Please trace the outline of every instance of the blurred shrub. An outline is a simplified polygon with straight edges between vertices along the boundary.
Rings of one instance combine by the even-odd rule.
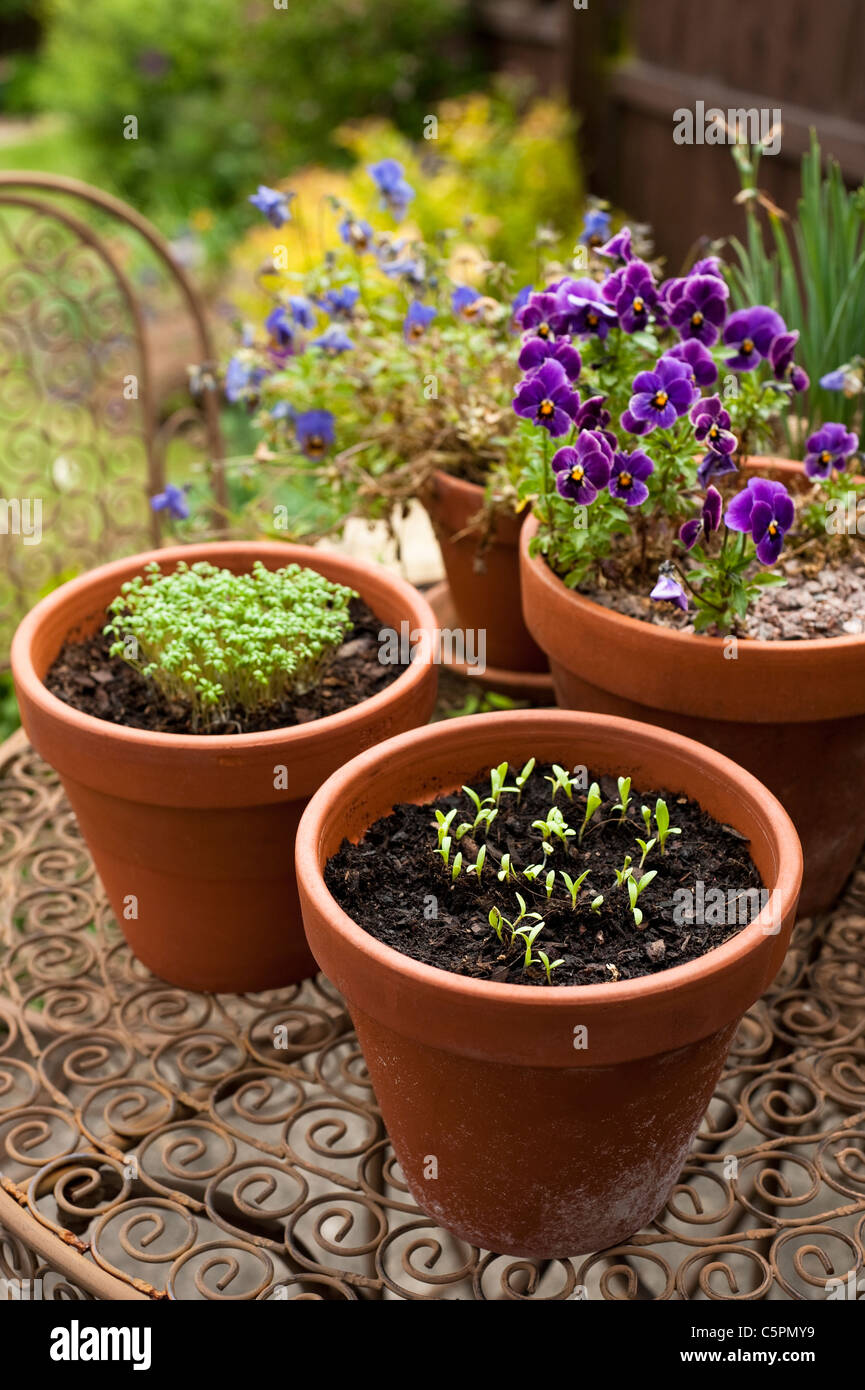
[[[465,0],[288,0],[277,10],[272,0],[198,0],[193,5],[170,0],[43,0],[45,40],[33,91],[45,108],[66,114],[93,157],[93,178],[112,185],[142,209],[184,212],[200,207],[237,208],[240,193],[251,184],[271,181],[301,163],[332,156],[332,128],[352,115],[384,114],[418,133],[434,95],[460,88],[468,72],[458,35],[467,22]],[[124,117],[138,117],[138,139],[124,139]]]

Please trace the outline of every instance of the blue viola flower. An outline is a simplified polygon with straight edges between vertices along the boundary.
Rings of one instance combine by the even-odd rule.
[[[683,362],[691,369],[691,378],[694,384],[700,388],[712,385],[718,380],[718,368],[710,353],[698,338],[690,338],[677,344],[665,353],[666,357]]]
[[[602,209],[593,208],[588,210],[585,215],[583,228],[579,239],[582,244],[593,247],[600,247],[608,238],[611,219],[610,213]]]
[[[847,367],[842,366],[822,376],[819,383],[822,388],[831,391],[843,391],[845,387]]]
[[[632,424],[647,425],[649,430],[657,427],[668,428],[689,409],[697,393],[691,380],[688,365],[665,356],[658,361],[654,370],[638,373],[633,382],[633,394],[622,417],[623,427],[630,433],[643,433],[648,431],[631,429]]]
[[[338,229],[341,240],[360,256],[374,247],[374,232],[372,226],[364,220],[346,215],[340,223]]]
[[[303,453],[311,459],[321,458],[333,444],[335,439],[334,418],[330,411],[319,409],[314,409],[296,414],[294,421],[297,442]]]
[[[430,324],[436,315],[435,307],[425,305],[416,299],[411,304],[403,322],[403,334],[406,341],[416,341],[422,338]]]
[[[226,369],[224,387],[226,399],[232,403],[251,398],[255,395],[255,389],[267,374],[263,367],[254,365],[236,353],[229,361]]]
[[[536,337],[530,337],[525,341],[518,358],[518,364],[523,371],[528,372],[536,370],[548,360],[556,361],[561,365],[570,380],[575,381],[579,378],[582,367],[582,360],[579,352],[567,338],[555,339]]]
[[[600,491],[608,484],[613,464],[612,450],[606,438],[601,434],[587,431],[581,434],[573,446],[566,446],[558,450],[551,460],[557,490],[562,497],[579,505],[588,506],[595,501]]]
[[[511,309],[514,316],[518,315],[520,311],[525,306],[533,292],[533,285],[527,285],[522,287],[512,299]]]
[[[278,421],[283,420],[293,420],[296,413],[292,405],[287,401],[282,400],[276,403],[269,412],[271,419]]]
[[[783,319],[776,311],[767,306],[762,305],[737,311],[730,315],[724,327],[723,340],[727,346],[735,347],[736,351],[727,363],[734,371],[750,371],[757,367],[761,361],[768,358],[773,340],[779,335],[787,332]]]
[[[189,518],[190,511],[186,496],[186,489],[169,482],[162,492],[151,497],[150,502],[153,511],[166,511],[173,519],[182,520]]]
[[[295,322],[300,326],[310,330],[316,326],[316,320],[313,308],[309,301],[304,296],[290,295],[287,300]]]
[[[649,493],[645,480],[654,470],[654,463],[646,453],[641,450],[636,450],[630,453],[619,451],[615,453],[609,485],[609,491],[611,495],[629,506],[638,506],[647,500]]]
[[[725,515],[725,523],[729,529],[742,533],[750,533],[756,545],[757,558],[763,566],[776,563],[783,545],[784,536],[794,522],[795,510],[793,501],[784,485],[765,478],[752,478],[744,489],[731,499]]]
[[[810,478],[827,479],[834,469],[840,472],[845,470],[849,459],[859,448],[859,440],[857,434],[847,430],[843,424],[828,422],[807,438],[804,465],[805,472]]]
[[[451,295],[451,306],[455,315],[471,320],[477,316],[479,306],[478,302],[481,298],[480,292],[468,286],[457,286]]]
[[[405,214],[408,204],[415,196],[415,190],[405,179],[403,166],[395,159],[385,158],[368,167],[368,171],[375,183],[381,195],[382,207],[387,208],[396,221],[400,221]]]
[[[287,310],[283,305],[277,305],[267,317],[264,324],[265,329],[273,341],[281,348],[291,347],[294,336],[294,327]]]
[[[310,340],[310,347],[317,347],[332,355],[338,355],[343,352],[353,350],[355,345],[340,325],[331,323],[318,338]]]
[[[521,382],[516,393],[513,405],[515,412],[547,430],[552,437],[558,437],[568,432],[572,425],[579,406],[579,396],[572,388],[565,372],[558,362],[548,361]]]
[[[680,608],[683,612],[687,612],[689,607],[688,598],[683,588],[673,577],[667,568],[662,566],[656,583],[649,597],[656,602],[670,602]]]
[[[260,184],[256,193],[249,196],[248,201],[260,211],[274,227],[278,229],[291,219],[290,202],[297,196],[292,192],[283,192]]]
[[[359,289],[349,285],[327,290],[318,302],[329,316],[335,318],[350,318],[359,297]]]
[[[708,536],[715,532],[720,526],[722,507],[722,496],[714,486],[709,486],[699,516],[687,520],[679,529],[679,539],[686,550],[691,550],[702,536]]]

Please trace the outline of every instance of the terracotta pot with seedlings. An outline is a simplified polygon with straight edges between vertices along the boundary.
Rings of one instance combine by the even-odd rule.
[[[521,537],[522,602],[527,627],[548,656],[560,706],[647,720],[703,741],[749,768],[781,799],[802,837],[806,865],[800,908],[807,913],[827,908],[839,893],[865,842],[865,804],[859,791],[865,771],[865,560],[857,530],[842,523],[863,495],[856,473],[857,436],[839,424],[825,424],[807,438],[804,464],[747,456],[750,448],[771,438],[779,411],[809,385],[794,359],[797,337],[767,305],[728,313],[728,289],[715,259],[700,262],[688,275],[658,284],[652,268],[632,255],[626,230],[599,253],[608,262],[594,280],[568,281],[528,300],[527,317],[543,316],[549,334],[542,342],[531,323],[520,356],[528,368],[515,396],[515,411],[536,427],[521,494],[535,510]],[[581,374],[565,372],[574,338],[580,342]]]
[[[297,870],[305,927],[316,960],[346,997],[397,1158],[416,1202],[459,1237],[494,1251],[547,1258],[589,1252],[623,1241],[663,1209],[694,1138],[742,1015],[770,984],[785,955],[801,878],[801,852],[793,825],[775,798],[749,774],[714,751],[667,731],[616,718],[559,711],[523,711],[459,719],[403,734],[353,759],[326,782],[311,800],[297,832]]]
[[[116,919],[135,954],[158,976],[183,988],[241,992],[285,986],[315,971],[301,928],[293,864],[294,833],[308,797],[333,770],[362,748],[427,720],[434,702],[437,676],[432,662],[434,618],[425,601],[409,585],[377,566],[298,546],[252,542],[173,547],[106,564],[60,587],[31,611],[15,634],[11,661],[24,725],[36,750],[57,770],[108,895]],[[430,633],[416,660],[402,666],[379,662],[379,628],[402,629]]]

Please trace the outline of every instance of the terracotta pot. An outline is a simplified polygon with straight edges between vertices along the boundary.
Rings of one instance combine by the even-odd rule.
[[[616,613],[566,588],[540,557],[529,558],[528,548],[538,523],[529,518],[520,545],[524,619],[549,658],[559,706],[633,718],[666,727],[711,746],[744,766],[775,793],[794,821],[803,844],[805,867],[800,909],[806,915],[829,907],[840,892],[865,842],[865,636],[789,641],[738,640],[735,660],[728,640],[679,632]],[[801,464],[760,458],[748,466],[789,482],[802,475]]]
[[[769,985],[782,961],[795,912],[802,858],[794,828],[780,805],[754,778],[718,754],[667,732],[617,719],[558,711],[519,711],[458,719],[399,736],[356,758],[332,776],[311,800],[297,834],[297,869],[305,926],[313,954],[347,1000],[396,1155],[416,1202],[458,1236],[499,1253],[553,1257],[592,1251],[622,1241],[656,1215],[666,1202],[700,1123],[741,1016]],[[323,868],[345,837],[356,840],[397,802],[433,800],[505,758],[518,766],[530,756],[604,773],[631,775],[637,788],[682,790],[750,838],[753,858],[774,899],[751,925],[701,959],[649,977],[587,987],[535,987],[471,980],[412,960],[373,938],[339,908],[324,885]],[[586,1027],[588,1047],[579,1051],[575,1030]]]
[[[363,747],[427,720],[434,704],[437,674],[427,655],[412,664],[387,689],[345,711],[292,728],[263,733],[203,736],[153,733],[110,723],[77,711],[48,692],[41,680],[70,632],[91,633],[103,620],[106,605],[151,559],[172,567],[180,560],[204,559],[242,573],[259,558],[271,569],[296,561],[358,591],[384,624],[397,627],[406,619],[413,629],[434,629],[434,618],[424,599],[408,584],[379,567],[300,546],[248,542],[166,548],[104,565],[60,587],[36,606],[20,625],[12,646],[12,667],[24,726],[36,750],[58,772],[119,924],[136,956],[157,975],[175,985],[196,990],[245,992],[285,986],[315,971],[302,931],[293,867],[293,840],[306,799],[334,769]],[[288,790],[277,788],[279,766],[287,768]]]
[[[483,507],[484,489],[438,470],[424,501],[440,546],[455,615],[461,628],[486,632],[486,665],[515,671],[544,672],[547,668],[546,658],[529,633],[522,619],[519,571],[519,538],[523,518],[504,516],[497,520],[491,543],[481,556],[482,570],[475,569],[479,544],[479,531],[466,528]]]

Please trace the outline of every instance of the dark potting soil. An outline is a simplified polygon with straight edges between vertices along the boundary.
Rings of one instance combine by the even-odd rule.
[[[726,941],[756,916],[768,897],[748,850],[748,840],[732,827],[717,823],[694,801],[676,793],[633,791],[624,825],[612,808],[619,799],[615,778],[597,778],[604,799],[577,849],[574,837],[565,849],[557,839],[547,868],[563,869],[575,880],[586,868],[590,871],[577,897],[576,911],[559,873],[549,901],[541,877],[534,884],[520,875],[508,883],[498,882],[497,871],[503,852],[521,869],[542,860],[541,835],[531,823],[546,816],[551,804],[550,767],[537,765],[524,788],[520,804],[514,794],[505,793],[486,837],[487,853],[480,883],[463,869],[454,883],[438,855],[434,813],[459,808],[450,829],[475,817],[474,807],[464,792],[440,797],[429,805],[398,804],[390,815],[375,822],[357,845],[346,840],[324,869],[327,886],[344,911],[375,938],[416,960],[470,978],[548,987],[542,963],[523,970],[526,942],[503,927],[502,943],[488,921],[491,907],[513,922],[519,911],[516,891],[545,922],[532,950],[564,962],[551,972],[552,985],[588,985],[652,974],[695,959]],[[617,886],[615,872],[632,853],[636,870],[641,853],[635,838],[648,839],[640,808],[643,803],[653,808],[659,795],[667,802],[671,824],[683,833],[667,838],[665,855],[655,845],[641,871],[657,870],[657,876],[638,897],[644,921],[636,927],[625,886]],[[586,792],[574,789],[572,802],[559,790],[555,802],[572,828],[579,830],[585,814]],[[468,831],[450,851],[462,850],[464,866],[474,862],[483,837]],[[468,782],[483,798],[490,790],[486,769]],[[598,915],[589,906],[600,893],[605,897]]]
[[[110,640],[99,631],[86,638],[69,636],[43,681],[50,692],[79,711],[114,723],[155,732],[186,734],[206,733],[229,734],[269,731],[299,725],[350,708],[389,686],[406,667],[402,662],[383,664],[378,660],[380,621],[362,599],[354,598],[349,606],[353,627],[317,686],[292,703],[288,701],[264,706],[251,713],[238,706],[222,726],[200,730],[193,727],[188,707],[168,700],[119,656],[109,656]]]

